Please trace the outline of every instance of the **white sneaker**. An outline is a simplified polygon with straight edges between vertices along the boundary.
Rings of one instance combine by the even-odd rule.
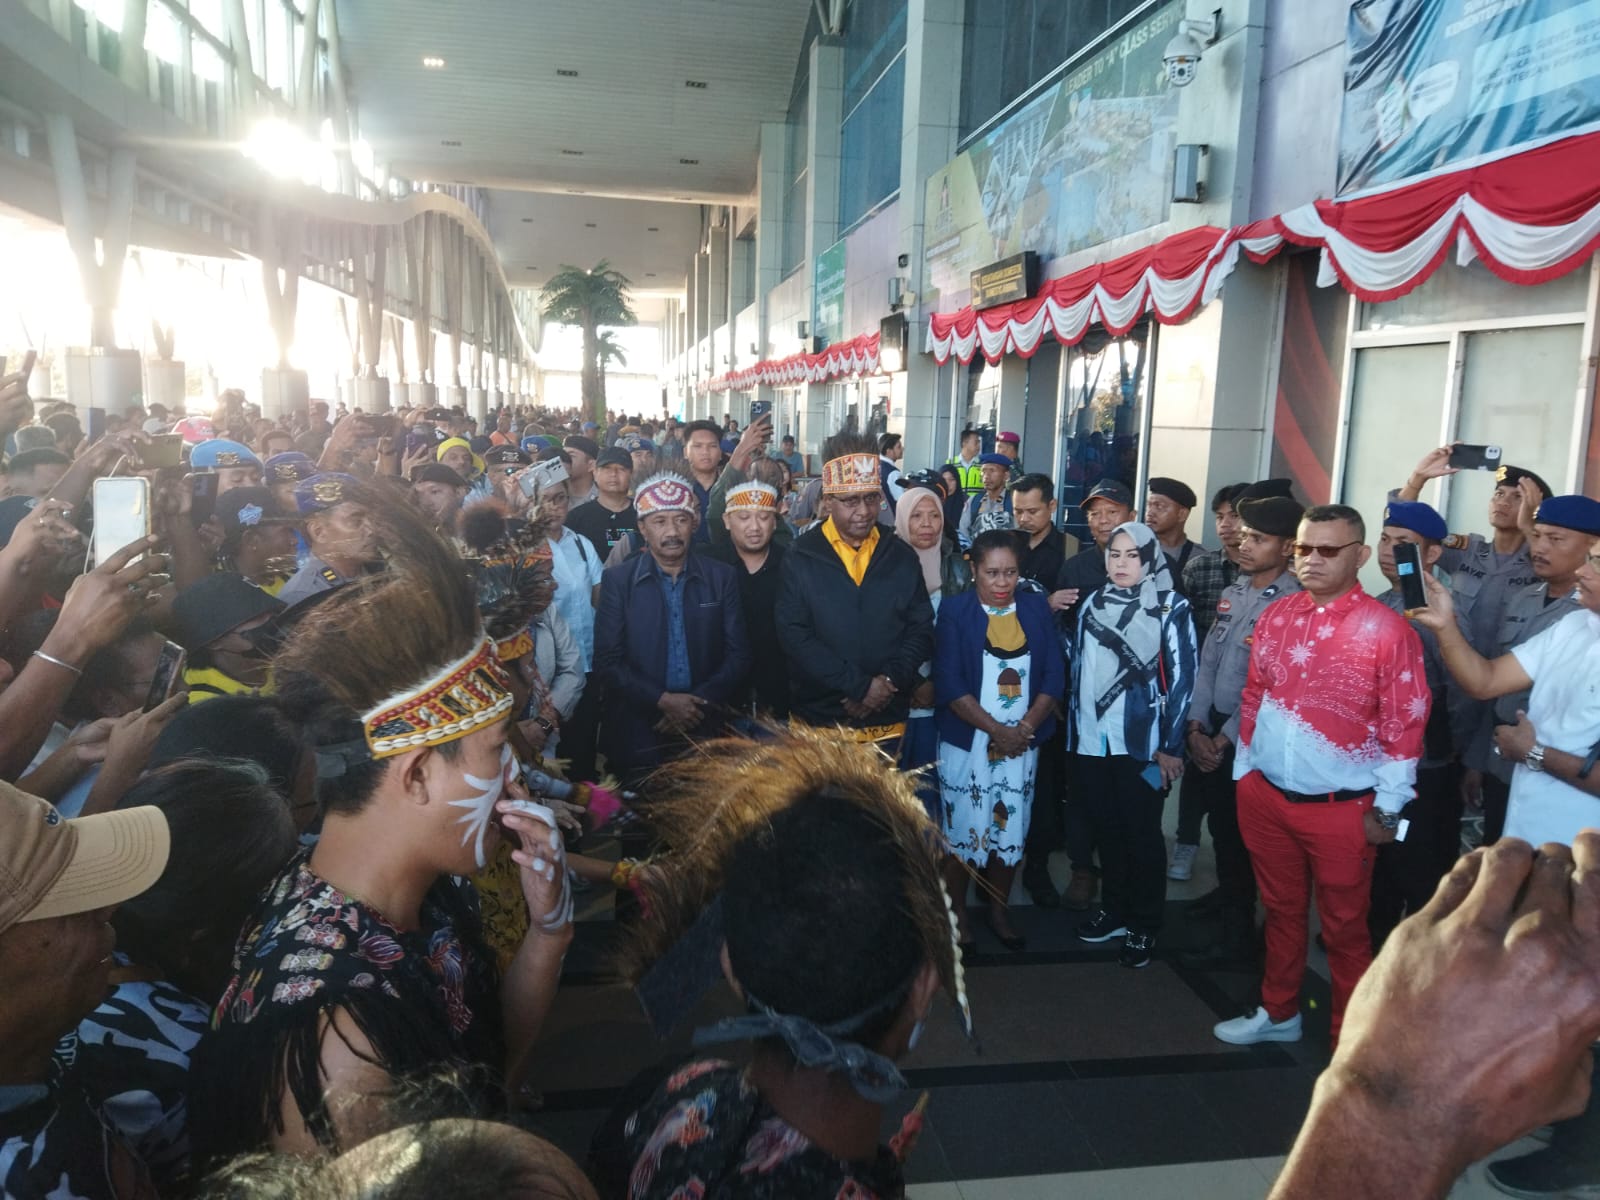
[[[1257,1007],[1251,1014],[1219,1023],[1213,1028],[1214,1036],[1223,1042],[1236,1045],[1251,1045],[1263,1042],[1298,1042],[1302,1036],[1302,1019],[1298,1012],[1282,1022],[1273,1022],[1264,1007]]]
[[[1188,881],[1192,878],[1193,865],[1199,849],[1198,845],[1188,844],[1178,842],[1174,846],[1167,874],[1168,879],[1178,881]]]

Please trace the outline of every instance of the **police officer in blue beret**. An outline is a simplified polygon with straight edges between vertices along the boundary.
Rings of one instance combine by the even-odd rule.
[[[368,510],[366,494],[360,481],[348,474],[329,472],[313,475],[296,486],[294,496],[297,513],[302,520],[310,554],[277,596],[288,607],[359,578],[377,556],[375,532]]]
[[[962,549],[968,548],[978,534],[991,530],[1007,530],[1016,528],[1008,485],[1011,459],[1005,455],[993,452],[981,454],[978,461],[984,491],[969,498],[963,510],[957,536]]]

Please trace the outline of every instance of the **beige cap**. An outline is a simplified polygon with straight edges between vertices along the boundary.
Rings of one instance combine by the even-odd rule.
[[[158,880],[168,860],[170,837],[165,815],[157,808],[146,806],[67,820],[48,802],[0,781],[0,934],[21,922],[75,914],[113,906],[142,893]]]

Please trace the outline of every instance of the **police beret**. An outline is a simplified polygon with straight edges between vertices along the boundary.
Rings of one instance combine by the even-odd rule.
[[[1183,507],[1192,509],[1197,503],[1197,498],[1193,490],[1186,484],[1178,480],[1166,477],[1153,477],[1148,480],[1147,490],[1152,494],[1164,497]]]
[[[1443,542],[1448,535],[1448,527],[1443,517],[1430,505],[1420,502],[1393,501],[1386,506],[1382,524],[1408,530],[1427,540]]]
[[[1495,475],[1496,486],[1517,487],[1523,478],[1530,478],[1540,490],[1544,498],[1553,497],[1553,490],[1540,476],[1530,470],[1507,464],[1498,468]]]
[[[325,471],[300,482],[294,490],[294,499],[299,515],[306,516],[323,511],[355,498],[361,488],[360,481],[349,474]]]
[[[1280,497],[1293,499],[1292,480],[1285,478],[1274,478],[1248,484],[1234,496],[1234,507],[1238,512],[1238,506],[1245,501],[1270,497]]]
[[[1538,506],[1534,516],[1535,522],[1569,529],[1600,538],[1600,501],[1581,495],[1550,496]]]
[[[1295,536],[1305,509],[1299,502],[1284,495],[1239,500],[1235,507],[1240,519],[1251,529],[1270,536],[1287,537]]]
[[[507,445],[492,446],[483,452],[483,459],[486,465],[527,465],[532,461],[529,455],[516,447]]]
[[[195,445],[191,453],[190,464],[193,469],[202,470],[236,467],[261,466],[261,462],[255,453],[246,446],[238,442],[226,439],[210,439]]]
[[[1012,465],[1012,460],[1003,454],[995,453],[987,453],[980,455],[979,465],[994,465],[1004,467],[1009,469]]]

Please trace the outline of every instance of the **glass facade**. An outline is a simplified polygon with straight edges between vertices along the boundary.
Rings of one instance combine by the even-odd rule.
[[[965,139],[981,129],[1022,96],[1127,18],[1153,5],[1153,0],[967,0],[962,55],[961,100],[961,137]]]
[[[844,231],[899,190],[902,133],[907,0],[854,0],[847,12],[843,34],[844,85],[839,200],[839,226]]]

